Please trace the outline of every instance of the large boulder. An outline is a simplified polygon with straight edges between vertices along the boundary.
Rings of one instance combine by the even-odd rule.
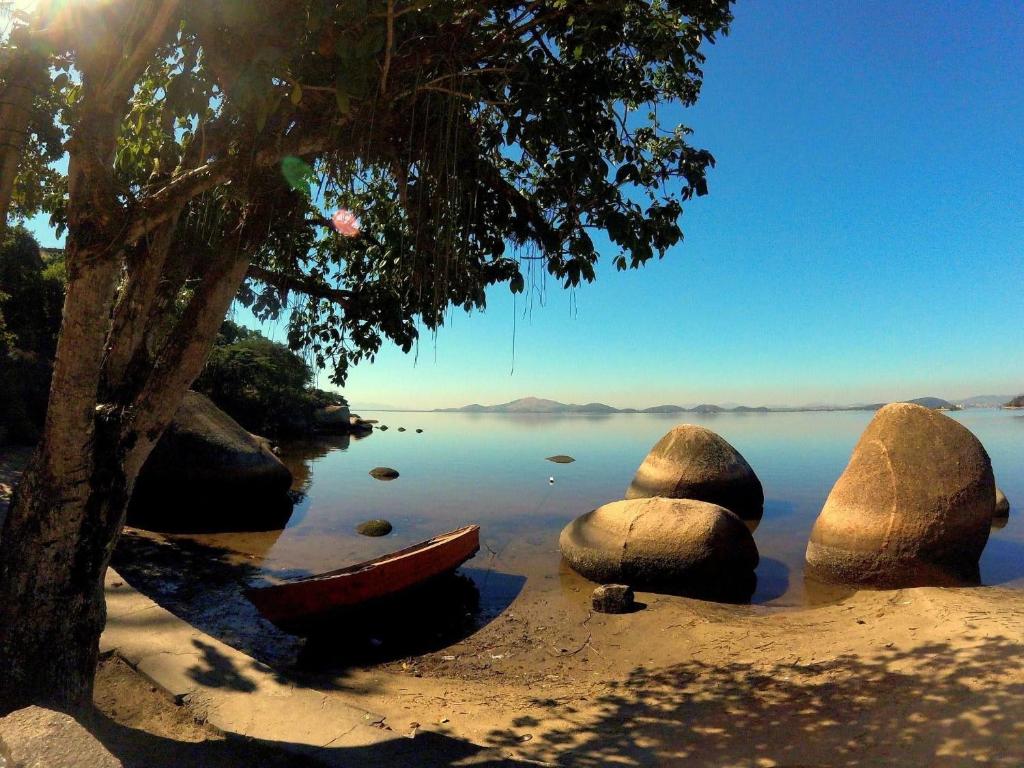
[[[323,432],[347,432],[352,428],[350,408],[346,405],[328,405],[314,411],[313,418],[316,429]]]
[[[66,714],[35,706],[31,706],[14,712],[0,719],[0,765],[9,768],[121,768],[122,763],[107,751],[105,747],[73,718]]]
[[[744,522],[726,508],[702,501],[656,497],[612,502],[579,517],[564,528],[559,541],[561,552],[570,566],[588,579],[602,583],[620,583],[670,592],[723,597],[745,591],[748,599],[759,557],[752,535]]]
[[[983,446],[969,430],[944,414],[915,404],[897,403],[880,408],[855,447],[850,462],[834,486],[812,530],[806,553],[807,573],[820,580],[883,587],[894,587],[973,583],[979,581],[979,559],[988,539],[995,503],[995,488],[990,460]]]
[[[180,530],[200,524],[205,529],[257,530],[283,526],[292,510],[288,494],[292,481],[292,474],[263,441],[248,432],[204,395],[194,392],[188,392],[169,426],[155,447],[138,477],[129,514],[129,523],[161,530]]]
[[[685,498],[709,502],[727,508],[743,520],[759,520],[763,512],[764,495],[760,481],[748,463],[738,451],[718,434],[698,425],[685,424],[674,427],[654,446],[638,469],[625,494],[626,499],[654,497]]]

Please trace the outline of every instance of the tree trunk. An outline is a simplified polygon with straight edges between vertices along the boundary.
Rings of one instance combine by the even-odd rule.
[[[113,544],[123,521],[128,496],[127,479],[117,466],[98,463],[92,480],[70,486],[45,471],[45,457],[39,452],[17,490],[5,523],[0,549],[0,627],[0,670],[0,714],[31,704],[40,704],[66,711],[80,710],[91,702],[99,639],[106,620],[103,581]]]

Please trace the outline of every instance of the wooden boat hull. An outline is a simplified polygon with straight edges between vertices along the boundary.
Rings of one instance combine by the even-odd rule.
[[[268,587],[248,589],[244,593],[266,619],[285,628],[305,626],[376,601],[395,596],[455,570],[479,550],[479,525],[470,525],[381,557],[338,570]]]

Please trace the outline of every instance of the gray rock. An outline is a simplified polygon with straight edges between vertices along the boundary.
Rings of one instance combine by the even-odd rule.
[[[369,474],[376,479],[386,481],[392,480],[397,478],[400,476],[398,471],[392,468],[386,467],[375,467],[369,471]]]
[[[202,394],[188,391],[171,423],[155,447],[137,479],[129,513],[129,521],[144,527],[171,528],[192,514],[213,528],[222,523],[230,527],[257,530],[246,525],[276,525],[281,514],[290,514],[290,502],[287,493],[292,483],[292,474],[270,448],[269,441],[251,434]],[[258,520],[270,507],[265,521]]]
[[[378,426],[379,431],[386,431],[390,428],[386,425],[383,424]]]
[[[406,430],[406,428],[402,427],[397,428],[398,433],[399,432],[405,432]]]
[[[345,405],[330,405],[314,410],[313,417],[314,424],[319,431],[347,431],[351,425],[351,413],[349,407]]]
[[[567,455],[560,455],[562,454],[548,457],[545,459],[554,463],[565,464],[572,463],[576,460],[572,457]]]
[[[422,433],[423,433],[424,430],[420,428],[418,428],[414,431],[419,434]]]
[[[995,498],[994,517],[1005,518],[1009,516],[1010,506],[1008,500],[1004,493],[1001,489],[996,488],[995,493]]]
[[[626,499],[657,497],[694,499],[725,507],[744,520],[758,520],[762,517],[764,497],[761,483],[750,466],[739,452],[718,434],[698,425],[683,424],[672,429],[653,447],[638,469],[625,495]]]
[[[359,534],[372,537],[378,537],[387,535],[392,532],[393,526],[389,521],[381,519],[374,519],[363,522],[356,527],[356,530]]]
[[[592,594],[592,607],[595,612],[617,614],[627,613],[634,610],[635,606],[633,590],[629,586],[620,584],[608,584],[597,587]]]
[[[564,528],[559,541],[561,552],[570,566],[588,579],[602,583],[621,583],[667,591],[708,594],[746,589],[758,562],[758,552],[750,532],[744,522],[725,508],[702,501],[656,497],[612,502],[579,517]]]
[[[913,404],[897,403],[880,408],[855,447],[850,462],[834,486],[812,530],[806,553],[807,573],[819,580],[890,588],[979,582],[979,557],[987,541],[995,507],[995,489],[990,460],[980,441],[960,423],[937,411]]]
[[[122,763],[74,719],[68,715],[35,706],[31,706],[14,712],[0,719],[0,766],[6,761],[8,768],[122,768]]]

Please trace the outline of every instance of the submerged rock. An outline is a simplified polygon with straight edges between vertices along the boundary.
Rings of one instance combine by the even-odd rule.
[[[758,520],[762,517],[764,497],[761,483],[750,466],[740,453],[717,433],[697,425],[683,424],[672,429],[653,447],[638,469],[625,495],[626,499],[657,497],[694,499],[720,505],[745,520]]]
[[[423,433],[424,430],[422,428],[418,428],[414,431],[417,433]]]
[[[592,608],[595,612],[614,614],[630,613],[636,607],[634,592],[629,586],[620,584],[606,584],[596,588],[592,595]]]
[[[553,463],[564,464],[572,463],[576,460],[573,457],[566,455],[559,454],[559,455],[550,456],[545,459]]]
[[[750,585],[759,557],[752,535],[742,520],[725,508],[698,500],[655,497],[612,502],[579,517],[564,528],[559,541],[561,552],[570,566],[588,579],[603,583],[621,583],[667,591],[706,595],[742,592]]]
[[[399,432],[405,432],[407,428],[403,427],[398,427],[397,430]]]
[[[382,424],[377,427],[379,431],[386,431],[390,428],[386,425]]]
[[[393,526],[389,521],[381,519],[374,519],[363,522],[356,527],[356,531],[360,534],[367,536],[374,537],[384,536],[392,532]]]
[[[375,467],[369,471],[369,474],[376,479],[387,481],[395,479],[400,476],[398,471],[392,468],[386,467]]]
[[[291,503],[287,494],[292,482],[292,474],[272,451],[267,440],[250,434],[204,395],[189,391],[185,396],[171,423],[156,445],[138,477],[129,510],[129,523],[158,530],[262,530],[283,526],[291,512]]]
[[[1005,518],[1009,516],[1010,506],[1008,500],[1004,493],[1001,489],[996,488],[995,493],[995,498],[994,517],[1001,518]]]
[[[849,463],[831,491],[815,523],[806,552],[807,574],[824,581],[886,587],[926,586],[979,581],[979,559],[987,541],[995,507],[995,489],[990,460],[982,444],[963,425],[939,412],[915,404],[897,403],[880,408],[858,441]]]

